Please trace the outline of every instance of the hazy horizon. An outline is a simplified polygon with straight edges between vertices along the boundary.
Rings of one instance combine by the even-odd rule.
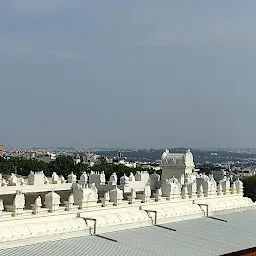
[[[151,0],[131,1],[53,0],[38,1],[34,0],[2,0],[0,4],[0,106],[2,111],[0,126],[0,144],[19,148],[38,147],[124,148],[256,148],[254,140],[256,128],[254,117],[256,88],[256,52],[255,48],[256,38],[254,31],[256,2],[252,0],[242,1],[235,0],[223,1],[219,0],[211,1],[199,0],[189,1]]]
[[[127,148],[123,147],[115,148],[93,147],[72,147],[64,146],[46,147],[48,146],[42,147],[38,146],[24,147],[15,147],[8,145],[4,145],[5,149],[12,150],[24,150],[29,149],[27,150],[36,149],[42,149],[47,150],[47,149],[51,150],[56,149],[62,149],[83,150],[102,151],[106,150],[107,151],[123,151],[121,152],[130,151],[135,151],[146,150],[144,151],[153,150],[161,150],[163,151],[167,149],[170,150],[184,150],[184,152],[189,149],[193,152],[195,150],[217,151],[235,151],[240,150],[248,152],[251,151],[256,151],[256,148],[224,148],[226,147],[218,148],[206,147],[202,148],[184,147],[171,147],[151,148]]]

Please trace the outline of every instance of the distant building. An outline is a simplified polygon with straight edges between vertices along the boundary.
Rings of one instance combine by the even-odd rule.
[[[99,163],[109,163],[109,164],[113,163],[113,159],[107,156],[100,156],[98,159]]]
[[[0,157],[3,157],[4,155],[4,146],[2,145],[0,145]]]
[[[81,163],[81,159],[79,154],[75,154],[77,155],[74,157],[74,163],[77,164]]]
[[[83,157],[83,163],[87,164],[91,166],[95,165],[94,164],[99,162],[100,156],[93,153],[87,152]]]
[[[250,166],[252,167],[241,168],[243,167],[238,168],[234,167],[233,166],[231,174],[236,178],[241,178],[245,177],[254,176],[256,175],[256,167],[254,166]]]
[[[48,163],[52,161],[56,160],[56,154],[51,153],[47,152],[49,153],[43,154],[38,155],[34,158],[40,161],[44,161],[44,162]]]
[[[137,164],[132,162],[128,162],[124,160],[120,160],[120,161],[114,163],[116,164],[120,164],[130,168],[136,168]]]
[[[32,151],[30,152],[29,153],[28,158],[33,159],[34,159],[38,156],[43,154],[39,151]]]

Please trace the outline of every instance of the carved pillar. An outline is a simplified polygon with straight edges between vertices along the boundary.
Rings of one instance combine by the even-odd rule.
[[[220,182],[217,186],[217,195],[223,195],[223,189],[221,184]]]
[[[161,188],[160,188],[155,191],[157,192],[153,194],[155,195],[153,195],[156,201],[161,201],[162,199],[162,192]]]
[[[56,193],[52,191],[52,192],[49,193],[45,195],[45,207],[49,209],[49,212],[54,212],[58,210],[59,209],[60,201],[60,196]]]
[[[200,185],[197,190],[197,197],[200,198],[204,197],[204,192],[203,185]]]
[[[123,195],[123,191],[117,188],[117,185],[116,188],[110,191],[110,201],[114,203],[114,205],[118,205],[122,203]]]
[[[101,202],[103,207],[105,207],[109,205],[110,199],[110,194],[108,190],[104,195],[104,197],[100,199]]]
[[[41,198],[42,197],[38,196],[35,201],[35,203],[31,205],[32,207],[32,213],[35,214],[39,214],[41,210],[42,205]]]
[[[189,198],[188,189],[187,185],[185,183],[182,187],[181,196],[182,194],[182,199],[188,199]]]
[[[68,199],[69,200],[64,202],[65,206],[65,210],[68,211],[73,210],[74,206],[74,196],[75,195],[71,194]]]

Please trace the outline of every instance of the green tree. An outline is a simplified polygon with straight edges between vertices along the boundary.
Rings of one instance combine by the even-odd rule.
[[[254,201],[256,201],[256,176],[251,176],[243,178],[243,180],[242,180],[244,184],[244,196],[251,198]]]

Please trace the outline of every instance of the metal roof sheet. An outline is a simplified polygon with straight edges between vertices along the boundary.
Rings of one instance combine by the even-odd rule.
[[[46,256],[50,255],[59,256],[80,256],[88,255],[92,256],[105,255],[117,256],[154,255],[158,256],[183,255],[219,255],[256,246],[256,210],[217,216],[224,221],[208,218],[204,218],[171,223],[163,225],[164,227],[175,229],[176,231],[169,230],[164,228],[155,226],[111,232],[104,234],[104,236],[118,241],[115,242],[94,236],[88,236],[44,243],[0,250],[0,256],[18,256],[22,255],[31,256],[42,255]]]

